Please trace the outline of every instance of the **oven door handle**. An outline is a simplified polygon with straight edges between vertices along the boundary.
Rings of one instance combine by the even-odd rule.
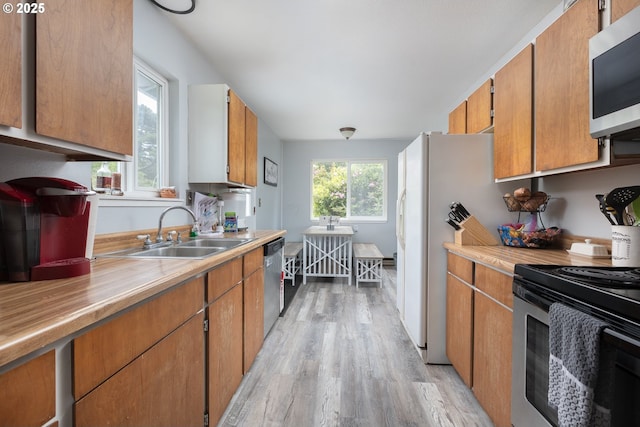
[[[550,307],[553,302],[541,295],[532,292],[528,290],[524,287],[514,282],[513,289],[514,296],[518,297],[523,300],[539,308],[548,313]]]
[[[637,358],[640,358],[640,341],[628,336],[622,334],[616,331],[609,328],[604,328],[602,337],[604,341],[632,355]]]

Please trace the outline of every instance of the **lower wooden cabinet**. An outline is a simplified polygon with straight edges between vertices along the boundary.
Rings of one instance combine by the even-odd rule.
[[[264,338],[264,284],[263,269],[261,268],[244,279],[244,370],[245,374],[249,370],[262,346]]]
[[[208,290],[207,300],[209,304],[207,309],[209,329],[208,334],[208,383],[209,425],[216,425],[222,416],[242,380],[243,376],[250,368],[263,343],[264,327],[264,289],[263,266],[263,248],[259,247],[241,257],[235,259],[209,272],[207,276]]]
[[[236,282],[235,286],[211,304],[208,308],[209,329],[208,334],[208,353],[209,391],[208,395],[209,407],[209,425],[216,425],[219,421],[243,377],[243,287],[241,282]]]
[[[447,356],[454,367],[464,382],[468,387],[472,387],[472,383],[473,367],[472,362],[473,352],[473,315],[474,293],[473,288],[456,277],[450,274],[447,277],[447,311],[446,320],[447,324],[446,347]]]
[[[447,355],[452,364],[463,380],[473,391],[480,404],[497,427],[511,427],[512,331],[512,317],[513,297],[511,289],[512,277],[506,274],[456,255],[449,252],[448,257],[447,294]]]
[[[205,399],[204,294],[204,277],[198,277],[115,318],[80,336],[73,341],[74,418],[76,427],[101,425],[128,426],[202,426],[205,412]]]
[[[200,312],[92,391],[75,404],[75,427],[103,425],[122,426],[202,426],[205,411],[204,404],[204,338],[203,329],[204,313]]]
[[[473,364],[475,368],[473,372],[473,391],[481,405],[497,427],[503,426],[507,427],[511,426],[511,409],[512,323],[512,312],[481,292],[475,292],[474,319]]]
[[[55,382],[55,351],[51,350],[31,360],[0,375],[0,427],[31,426],[41,426],[56,415]]]

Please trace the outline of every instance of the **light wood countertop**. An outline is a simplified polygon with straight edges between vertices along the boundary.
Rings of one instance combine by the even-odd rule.
[[[513,274],[514,270],[515,264],[542,264],[563,265],[586,266],[611,266],[611,258],[604,259],[600,258],[596,259],[581,256],[571,255],[564,249],[541,249],[519,248],[503,246],[477,246],[459,245],[449,242],[445,242],[444,247],[451,252],[488,266],[495,268],[509,274]]]
[[[83,329],[165,291],[191,278],[286,234],[285,230],[267,230],[262,231],[239,233],[228,233],[230,238],[256,238],[251,242],[204,259],[155,259],[99,258],[92,261],[90,274],[66,279],[14,283],[0,282],[0,367],[32,352],[48,346],[63,338],[76,334]]]

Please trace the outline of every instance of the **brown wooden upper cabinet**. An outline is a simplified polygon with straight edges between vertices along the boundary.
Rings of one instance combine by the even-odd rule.
[[[493,79],[489,79],[468,97],[467,104],[467,133],[472,134],[481,132],[491,127],[493,123],[492,119],[493,97]]]
[[[535,52],[534,92],[535,106],[535,145],[536,171],[543,171],[598,161],[599,156],[598,141],[591,138],[589,131],[589,93],[588,40],[599,31],[599,22],[598,0],[579,0],[561,16],[536,39]]]
[[[258,121],[256,116],[228,86],[223,84],[212,84],[208,85],[193,85],[189,87],[189,183],[223,183],[251,187],[257,186],[257,135]]]
[[[465,100],[449,114],[449,125],[448,134],[467,134],[467,101]]]
[[[63,2],[51,2],[46,4],[46,13],[36,15],[36,115],[35,130],[38,134],[124,155],[133,155],[133,1],[93,0],[89,2],[81,0],[68,0]]]
[[[533,45],[530,44],[518,54],[495,74],[494,85],[494,178],[499,179],[526,174],[533,172]]]
[[[4,49],[2,61],[0,61],[0,100],[0,125],[8,126],[18,128],[22,128],[22,51],[21,22],[22,16],[16,13],[2,13],[0,16],[0,44]]]
[[[611,0],[611,24],[636,7],[640,6],[640,0]]]
[[[242,184],[253,187],[257,186],[257,117],[231,89],[229,92],[229,136],[228,145],[229,153],[228,155],[229,167],[228,177],[229,181]]]

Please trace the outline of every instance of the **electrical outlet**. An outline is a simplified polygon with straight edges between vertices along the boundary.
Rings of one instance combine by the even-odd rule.
[[[354,232],[358,232],[358,225],[356,224],[355,223],[352,227],[352,228]]]

